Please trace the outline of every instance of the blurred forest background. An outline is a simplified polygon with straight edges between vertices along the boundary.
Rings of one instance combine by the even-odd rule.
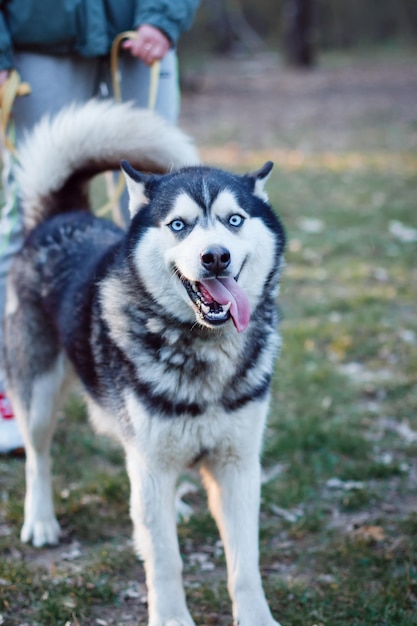
[[[309,66],[318,63],[321,51],[385,45],[401,45],[415,43],[417,39],[417,3],[413,0],[320,0],[245,0],[203,0],[193,30],[183,39],[182,48],[186,50],[226,53],[235,53],[241,51],[252,51],[268,48],[281,50],[288,62],[294,65]]]

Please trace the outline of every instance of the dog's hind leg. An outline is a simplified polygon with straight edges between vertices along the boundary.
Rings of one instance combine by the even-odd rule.
[[[148,591],[149,621],[148,626],[195,626],[187,608],[182,581],[182,562],[179,550],[176,525],[175,494],[177,474],[168,468],[161,468],[143,461],[133,445],[126,447],[127,468],[131,485],[131,516],[134,526],[134,537],[137,553],[144,561]]]
[[[24,520],[20,538],[25,542],[32,541],[35,546],[58,543],[60,529],[54,513],[52,493],[50,447],[57,417],[56,412],[58,400],[62,394],[65,376],[66,362],[59,349],[55,328],[49,323],[27,284],[24,280],[24,272],[16,278],[9,280],[6,303],[4,331],[4,357],[6,373],[7,393],[12,405],[25,443],[26,459],[26,488]]]
[[[32,542],[34,546],[53,545],[58,543],[60,535],[60,528],[54,512],[52,485],[50,447],[56,423],[58,402],[62,390],[64,379],[64,359],[61,354],[48,371],[36,375],[33,381],[28,404],[12,389],[11,394],[11,399],[25,443],[26,461],[26,492],[24,510],[24,522],[21,533],[21,539],[25,542]]]

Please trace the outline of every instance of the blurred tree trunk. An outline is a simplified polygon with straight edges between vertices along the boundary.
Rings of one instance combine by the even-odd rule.
[[[285,40],[285,50],[287,59],[290,64],[297,67],[310,67],[314,64],[313,41],[312,33],[313,27],[313,0],[284,0],[284,18]]]
[[[221,53],[232,53],[239,45],[252,52],[263,50],[265,47],[264,43],[260,37],[253,29],[247,21],[243,12],[240,0],[208,0],[206,5],[210,5],[210,9],[211,21],[216,32],[217,44],[217,51]]]

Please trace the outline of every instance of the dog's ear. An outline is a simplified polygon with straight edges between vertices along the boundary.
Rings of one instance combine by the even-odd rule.
[[[264,188],[266,182],[272,170],[274,163],[268,160],[260,169],[250,173],[246,175],[251,181],[253,185],[253,194],[258,197],[262,200],[268,202],[268,196]]]
[[[134,169],[127,161],[122,160],[120,164],[124,175],[129,196],[129,211],[132,218],[142,206],[149,203],[149,197],[146,192],[146,186],[152,175],[147,175]]]

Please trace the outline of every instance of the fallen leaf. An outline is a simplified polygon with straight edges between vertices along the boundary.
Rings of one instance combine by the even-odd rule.
[[[385,533],[383,527],[379,526],[366,525],[358,528],[354,531],[354,535],[359,538],[365,541],[370,542],[380,542],[385,540]]]

